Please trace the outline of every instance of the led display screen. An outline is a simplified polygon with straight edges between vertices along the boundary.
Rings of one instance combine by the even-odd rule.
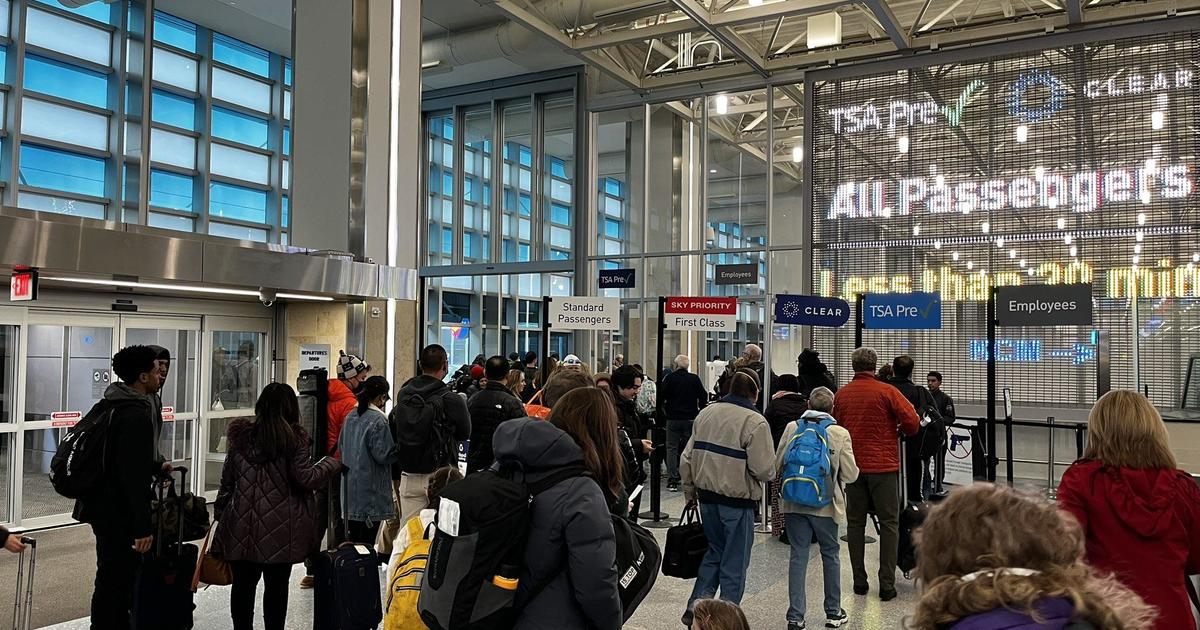
[[[1184,31],[1133,40],[1118,40],[810,83],[814,103],[812,138],[813,284],[818,293],[852,300],[860,293],[939,291],[944,306],[941,331],[866,331],[864,340],[887,359],[904,352],[915,356],[919,382],[929,369],[944,372],[948,390],[966,402],[986,399],[986,299],[994,286],[1093,284],[1095,326],[1005,328],[998,350],[998,385],[1011,387],[1017,403],[1082,406],[1094,402],[1098,358],[1093,330],[1109,332],[1113,387],[1134,387],[1135,355],[1156,404],[1178,406],[1189,350],[1200,346],[1200,241],[1196,234],[1200,200],[1196,156],[1200,134],[1200,35]],[[816,346],[847,379],[853,327],[816,331]]]

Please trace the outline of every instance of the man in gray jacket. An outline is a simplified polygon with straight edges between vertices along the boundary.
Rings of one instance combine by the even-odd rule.
[[[834,393],[827,387],[818,387],[812,390],[808,403],[809,410],[804,412],[800,422],[792,421],[785,428],[776,453],[776,466],[783,472],[789,449],[800,428],[813,428],[825,426],[829,456],[829,468],[823,483],[831,501],[821,508],[791,502],[781,497],[781,509],[784,514],[791,553],[789,567],[789,608],[787,614],[788,630],[804,630],[806,609],[806,576],[811,543],[814,535],[820,547],[823,563],[825,627],[836,628],[848,624],[848,617],[841,605],[839,524],[846,524],[845,486],[857,480],[859,472],[854,456],[850,434],[845,428],[838,426],[830,413],[833,407]]]
[[[680,471],[685,495],[689,503],[699,502],[702,523],[709,545],[682,621],[690,627],[693,618],[692,607],[697,599],[714,597],[719,589],[722,599],[739,604],[743,594],[753,540],[755,506],[762,497],[762,484],[773,479],[776,470],[773,443],[768,423],[755,407],[759,391],[757,383],[750,375],[740,372],[732,376],[729,395],[704,409],[694,422],[693,434],[681,456]]]

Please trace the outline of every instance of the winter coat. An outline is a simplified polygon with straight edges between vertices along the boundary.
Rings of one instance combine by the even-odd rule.
[[[825,479],[825,488],[832,493],[832,501],[828,506],[816,508],[793,503],[780,498],[781,512],[804,514],[832,518],[839,524],[846,524],[845,497],[845,486],[856,481],[859,473],[854,454],[850,435],[843,427],[833,424],[826,429],[829,440],[830,470]],[[782,473],[791,437],[795,435],[800,424],[796,421],[791,421],[785,428],[784,439],[780,441],[776,453],[776,467]],[[818,422],[833,418],[826,413],[810,410],[803,413],[802,418]]]
[[[1110,467],[1093,460],[1079,460],[1066,471],[1058,489],[1058,504],[1077,518],[1086,533],[1087,562],[1101,571],[1114,573],[1119,580],[1159,611],[1154,628],[1165,630],[1195,627],[1184,580],[1187,575],[1200,573],[1200,489],[1186,472],[1164,469],[1134,469]]]
[[[442,431],[448,438],[447,451],[457,463],[457,443],[471,438],[471,418],[464,398],[450,389],[443,381],[431,375],[423,374],[408,380],[402,387],[396,397],[398,405],[393,409],[390,420],[392,433],[397,443],[403,442],[402,436],[398,436],[399,420],[398,415],[407,412],[406,408],[401,406],[405,398],[416,395],[421,397],[428,404],[439,398],[442,406]],[[400,480],[405,462],[399,461],[393,466],[392,479]]]
[[[322,455],[328,454],[337,457],[341,457],[337,452],[338,441],[346,419],[351,412],[357,407],[358,402],[353,393],[345,383],[338,379],[328,381],[327,428],[326,450]]]
[[[514,627],[518,630],[616,630],[622,626],[622,612],[615,566],[616,546],[609,510],[599,485],[588,477],[575,477],[561,482],[537,495],[532,502],[532,515],[517,596],[523,602],[538,585],[549,582],[544,589],[525,605]],[[526,418],[504,422],[493,436],[497,461],[518,461],[527,481],[533,483],[565,467],[583,465],[582,453],[571,436],[549,423]]]
[[[299,425],[292,425],[296,436],[294,450],[270,460],[255,441],[255,420],[239,419],[231,423],[227,432],[228,451],[222,470],[220,485],[214,507],[217,526],[212,548],[226,560],[294,564],[302,561],[316,549],[313,491],[323,485],[340,471],[341,465],[332,457],[324,457],[316,463],[311,462],[312,439]]]
[[[143,538],[153,534],[150,514],[152,494],[151,488],[154,475],[161,470],[155,436],[154,417],[155,409],[153,400],[121,382],[109,384],[99,405],[112,406],[114,410],[107,436],[108,451],[104,477],[94,492],[77,500],[73,514],[75,519],[92,525],[94,529],[107,535]]]
[[[339,450],[347,470],[345,475],[342,496],[345,517],[349,520],[373,523],[396,518],[394,502],[392,496],[392,465],[397,459],[397,451],[386,415],[378,408],[372,405],[360,413],[357,408],[348,416],[339,441]]]
[[[807,396],[811,395],[811,391],[819,387],[827,387],[831,392],[836,393],[838,389],[834,375],[821,364],[820,369],[812,372],[801,372],[797,377],[801,386],[801,393]]]
[[[1041,600],[1035,604],[1038,614],[1043,622],[1039,623],[1027,612],[1000,607],[987,612],[971,615],[945,627],[948,630],[1096,630],[1092,624],[1085,622],[1073,622],[1074,606],[1069,600],[1062,598],[1050,598]]]
[[[643,464],[648,459],[643,450],[641,440],[646,438],[646,429],[643,423],[641,415],[636,411],[636,402],[631,400],[625,400],[614,394],[613,399],[619,422],[618,428],[621,451],[626,463],[627,473],[625,478],[626,490],[630,492],[638,485],[645,481],[646,475]]]
[[[832,414],[851,436],[859,469],[863,473],[896,473],[899,469],[899,453],[897,440],[902,435],[914,435],[920,427],[920,420],[912,404],[893,386],[879,380],[870,372],[860,372],[836,394],[834,408]]]
[[[502,383],[489,381],[484,389],[473,396],[466,402],[471,420],[471,431],[469,449],[467,455],[467,472],[471,473],[488,468],[494,462],[492,443],[495,430],[502,422],[527,416],[523,404]]]
[[[801,418],[808,409],[807,399],[804,395],[796,393],[788,393],[772,398],[767,405],[764,415],[769,425],[774,445],[778,446],[788,424]]]
[[[775,478],[775,450],[766,420],[759,414],[750,400],[735,396],[727,397],[705,408],[696,419],[691,437],[681,456],[679,471],[686,499],[752,509],[762,496],[762,484]]]
[[[677,369],[663,378],[659,395],[662,400],[665,421],[690,421],[695,419],[701,409],[705,407],[708,401],[708,395],[699,377],[685,369]]]

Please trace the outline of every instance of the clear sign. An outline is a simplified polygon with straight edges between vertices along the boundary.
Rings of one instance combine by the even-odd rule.
[[[332,367],[330,363],[331,355],[331,346],[327,344],[300,344],[299,348],[300,370],[324,368],[327,372],[332,372]]]
[[[715,284],[720,285],[757,285],[759,281],[758,273],[759,267],[757,263],[747,263],[743,264],[717,265],[715,269]]]
[[[795,325],[805,325],[827,327],[841,327],[848,321],[851,310],[847,302],[839,298],[799,295],[777,295],[774,313],[774,319],[776,323]]]
[[[636,288],[636,269],[606,269],[599,271],[598,280],[598,288],[602,290],[607,289],[631,289]]]
[[[668,297],[665,307],[665,329],[670,330],[697,330],[734,332],[737,326],[737,298],[729,297]]]
[[[557,297],[550,299],[548,326],[554,330],[600,330],[615,331],[619,329],[621,308],[619,298],[581,297]]]
[[[31,301],[37,299],[38,277],[36,270],[27,269],[23,270],[14,271],[11,277],[10,284],[10,301]]]
[[[936,292],[915,292],[908,293],[866,294],[863,300],[863,324],[866,329],[941,329],[941,295]]]
[[[1093,319],[1092,284],[1066,284],[1056,285],[1005,286],[997,289],[996,300],[996,322],[998,326],[1056,326],[1071,325],[1092,326]]]

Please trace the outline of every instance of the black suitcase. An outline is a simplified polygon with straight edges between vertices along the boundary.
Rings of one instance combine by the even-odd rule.
[[[923,501],[909,501],[907,495],[907,486],[905,477],[907,470],[906,464],[907,458],[906,450],[901,442],[900,447],[901,461],[899,477],[901,511],[899,515],[899,528],[897,559],[897,567],[903,574],[905,578],[910,578],[917,563],[917,552],[915,546],[915,531],[923,522],[930,508],[929,504]]]
[[[697,577],[700,565],[710,546],[699,519],[698,508],[695,504],[687,507],[681,516],[679,524],[668,529],[663,553],[662,570],[664,575],[685,579],[693,579]]]
[[[162,507],[174,493],[174,479],[170,478],[163,484],[157,484],[159,513],[158,518],[159,529],[155,537],[155,549],[142,556],[136,577],[133,599],[132,630],[190,630],[193,626],[194,603],[191,582],[198,560],[199,548],[193,544],[186,544],[176,536],[176,540],[166,541],[163,525],[166,520],[161,515]]]
[[[27,546],[18,556],[16,597],[14,605],[13,622],[12,630],[32,630],[33,597],[34,593],[34,581],[36,565],[37,543],[35,539],[24,537],[17,533],[10,534],[18,537]],[[26,563],[26,556],[27,552],[29,557]]]
[[[337,549],[325,551],[319,554],[314,564],[315,591],[314,596],[314,630],[369,630],[377,627],[383,619],[378,557],[374,550],[362,545],[346,543]]]

